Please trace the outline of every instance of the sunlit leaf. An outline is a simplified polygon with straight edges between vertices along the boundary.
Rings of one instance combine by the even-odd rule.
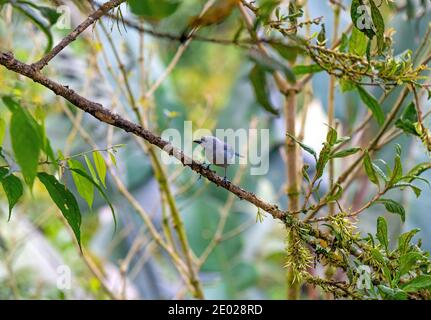
[[[93,158],[96,170],[98,174],[98,176],[104,187],[106,188],[106,184],[105,182],[106,176],[106,172],[107,170],[105,161],[103,157],[99,151],[94,151],[93,154]]]
[[[94,198],[94,185],[75,170],[79,170],[85,172],[85,167],[78,161],[71,158],[68,162],[76,188],[78,192],[81,196],[87,203],[91,210]]]

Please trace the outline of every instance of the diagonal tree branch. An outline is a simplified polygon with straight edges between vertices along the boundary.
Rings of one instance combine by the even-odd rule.
[[[46,77],[31,65],[26,64],[14,58],[13,54],[0,52],[0,64],[12,71],[27,77],[49,89],[59,96],[61,96],[80,109],[101,121],[143,138],[151,144],[161,149],[177,159],[185,166],[190,168],[197,173],[205,177],[216,185],[224,188],[239,197],[253,204],[257,207],[269,213],[276,219],[284,220],[290,213],[279,209],[277,205],[268,203],[258,197],[254,194],[241,188],[222,178],[196,161],[186,155],[180,150],[174,147],[167,141],[141,126],[121,117],[121,116],[105,108],[100,104],[89,100],[75,92],[67,86],[64,86]]]
[[[85,20],[78,26],[68,35],[59,42],[54,48],[38,61],[31,65],[35,70],[41,70],[55,57],[66,47],[72,42],[76,40],[79,35],[83,32],[91,25],[99,19],[106,14],[112,9],[120,5],[127,0],[112,0],[105,3],[96,10]]]

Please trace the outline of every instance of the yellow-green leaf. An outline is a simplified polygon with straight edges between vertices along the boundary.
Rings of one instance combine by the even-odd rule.
[[[100,180],[105,188],[106,188],[106,182],[105,184],[106,176],[106,165],[105,161],[103,157],[99,151],[94,151],[93,154],[93,158],[96,169],[97,172]]]

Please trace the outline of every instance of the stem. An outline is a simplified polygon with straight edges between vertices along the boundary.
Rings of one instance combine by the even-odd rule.
[[[335,127],[335,85],[336,79],[334,75],[330,75],[329,87],[328,106],[328,121],[329,129]],[[334,43],[338,37],[338,33],[340,13],[340,7],[335,5],[334,6],[334,19],[333,30],[332,43]],[[329,184],[331,189],[333,188],[334,184],[335,169],[334,166],[334,159],[329,159]],[[329,215],[334,215],[335,211],[335,202],[331,202],[329,205]]]
[[[288,210],[294,212],[299,211],[300,180],[298,174],[298,156],[299,154],[297,144],[294,140],[287,136],[286,141],[286,160],[287,182]],[[291,91],[286,98],[285,108],[286,126],[287,132],[294,135],[296,131],[296,92]],[[287,295],[288,299],[295,300],[299,298],[300,283],[293,279],[294,274],[290,268],[288,268],[287,275]],[[296,233],[290,232],[288,242],[292,243],[296,243],[294,238]]]

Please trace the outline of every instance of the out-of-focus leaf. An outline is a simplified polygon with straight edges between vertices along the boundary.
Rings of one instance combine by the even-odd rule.
[[[173,14],[178,8],[182,1],[174,0],[144,0],[146,1],[138,0],[127,0],[129,5],[132,13],[150,20],[160,20],[169,16]]]
[[[283,72],[289,82],[293,84],[296,82],[296,77],[292,70],[285,64],[282,63],[272,57],[263,54],[256,50],[250,50],[249,55],[250,59],[256,63],[262,70],[272,73],[276,71]]]
[[[253,87],[257,102],[266,110],[271,113],[275,115],[279,115],[278,110],[273,107],[270,101],[269,96],[269,88],[267,83],[266,74],[264,70],[260,66],[256,64],[253,68],[249,74],[249,78]]]
[[[10,131],[12,146],[14,152],[15,158],[21,169],[24,179],[29,186],[32,187],[37,171],[41,146],[40,132],[38,131],[37,124],[30,114],[25,110],[20,107],[16,107],[13,111],[10,124]]]
[[[297,65],[292,68],[293,73],[296,75],[300,75],[316,73],[323,71],[323,70],[320,66],[316,64],[311,64],[313,65]]]
[[[81,233],[80,229],[81,223],[81,213],[77,202],[73,194],[62,184],[53,176],[43,172],[39,172],[37,176],[41,182],[47,190],[51,198],[60,210],[75,234],[78,244],[81,248]]]
[[[34,13],[34,12],[23,4],[16,2],[17,3],[13,3],[14,9],[15,8],[30,20],[32,21],[34,25],[38,27],[45,35],[47,40],[47,44],[45,49],[45,53],[49,52],[52,49],[53,45],[53,37],[50,28],[37,16]]]
[[[23,194],[23,187],[21,182],[19,178],[10,173],[6,168],[0,168],[0,180],[5,193],[8,200],[9,205],[9,209],[8,220],[9,221],[11,217],[12,210]]]
[[[6,130],[6,123],[4,119],[0,117],[0,146],[2,146]]]
[[[296,60],[297,56],[303,52],[302,48],[298,46],[286,44],[278,42],[275,42],[270,44],[273,49],[277,51],[278,54],[285,59],[293,64]]]
[[[244,290],[255,284],[258,278],[258,274],[255,266],[249,263],[240,262],[240,263],[234,266],[232,272],[234,283],[235,286],[238,291]]]
[[[197,16],[192,18],[189,24],[189,27],[193,28],[197,27],[201,27],[218,24],[222,22],[228,18],[237,4],[239,0],[223,0],[221,1],[219,0],[214,2],[214,4],[201,16]]]

